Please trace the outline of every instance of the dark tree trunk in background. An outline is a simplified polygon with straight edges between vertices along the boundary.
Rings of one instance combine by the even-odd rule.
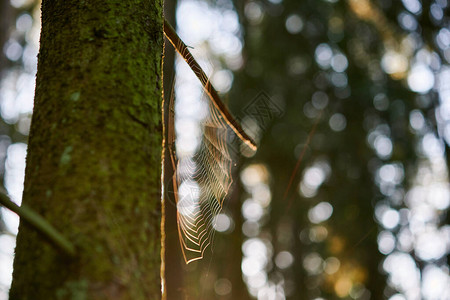
[[[13,18],[13,14],[12,16],[13,11],[9,1],[0,1],[0,80],[1,78],[2,72],[6,68],[7,60],[3,51],[4,47],[9,35],[10,28],[12,24]]]
[[[41,214],[77,246],[77,258],[67,257],[28,226],[21,221],[17,243],[12,287],[10,294],[11,299],[159,299],[161,295],[160,273],[161,253],[160,239],[161,199],[161,153],[162,137],[161,114],[161,69],[163,44],[162,1],[44,1],[42,5],[42,28],[34,111],[29,142],[23,202]]]
[[[169,136],[169,131],[174,132],[173,124],[169,124],[169,115],[173,113],[173,108],[169,106],[174,104],[174,85],[175,75],[174,64],[176,52],[168,40],[165,40],[164,53],[163,78],[164,82],[164,115],[165,132],[164,173],[163,181],[164,187],[164,214],[165,222],[164,226],[165,238],[165,257],[164,261],[165,269],[165,286],[166,296],[168,300],[178,300],[185,299],[185,293],[183,285],[183,268],[185,263],[182,257],[178,236],[177,219],[172,177],[175,171],[172,164],[172,160],[170,157],[170,148],[174,146]],[[176,27],[176,12],[177,0],[166,0],[164,3],[164,15],[166,19],[172,26]]]

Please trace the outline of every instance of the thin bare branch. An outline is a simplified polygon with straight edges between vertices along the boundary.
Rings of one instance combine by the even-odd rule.
[[[177,34],[171,25],[164,19],[164,33],[168,39],[178,52],[188,64],[203,85],[205,91],[214,105],[219,111],[226,122],[240,139],[254,151],[256,152],[257,146],[253,139],[247,135],[240,125],[231,114],[221,100],[217,92],[212,85],[206,74],[194,58],[187,47]]]
[[[75,256],[76,252],[75,248],[71,242],[67,239],[59,232],[46,220],[42,216],[38,214],[34,211],[23,204],[19,206],[10,200],[9,197],[2,192],[0,192],[0,204],[12,211],[16,213],[21,219],[29,224],[38,231],[45,236],[52,242],[67,254],[70,256]]]

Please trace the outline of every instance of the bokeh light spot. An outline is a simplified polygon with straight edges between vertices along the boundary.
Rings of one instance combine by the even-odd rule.
[[[280,269],[285,269],[291,266],[294,261],[294,257],[293,256],[290,252],[286,251],[280,251],[275,258],[275,262],[276,266]]]
[[[422,93],[422,94],[426,93],[433,88],[435,81],[434,75],[432,71],[426,65],[422,64],[418,64],[413,66],[408,76],[408,85],[411,90],[415,92]]]
[[[230,281],[228,279],[224,278],[219,278],[214,284],[214,290],[217,295],[221,296],[225,296],[231,293],[232,289],[232,285]]]
[[[347,122],[347,121],[344,115],[339,113],[336,113],[331,116],[329,120],[329,125],[332,130],[338,132],[342,131],[346,128]]]
[[[303,28],[303,22],[302,18],[299,15],[293,14],[287,17],[285,25],[287,30],[287,31],[292,34],[296,34],[300,33]]]
[[[311,208],[308,212],[308,217],[311,222],[315,224],[325,221],[330,218],[333,212],[333,208],[331,204],[327,202],[322,202]]]

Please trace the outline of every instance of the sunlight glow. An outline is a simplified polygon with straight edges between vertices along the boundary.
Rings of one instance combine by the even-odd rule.
[[[331,62],[331,66],[335,72],[343,72],[347,69],[348,65],[348,61],[345,55],[341,53],[336,53],[332,58]]]
[[[391,139],[386,136],[382,135],[380,135],[375,138],[374,143],[374,147],[378,156],[382,158],[386,159],[390,157],[392,153],[393,147]]]
[[[398,19],[399,23],[404,29],[412,31],[416,30],[418,23],[415,17],[412,15],[406,12],[403,12],[398,15]]]
[[[408,295],[408,294],[417,295],[418,290],[420,286],[420,273],[414,261],[410,255],[405,253],[399,252],[394,252],[385,259],[383,264],[383,268],[389,275],[389,281],[400,291]]]
[[[33,105],[35,82],[35,74],[23,73],[16,78],[17,74],[10,73],[1,81],[0,92],[0,105],[2,118],[4,118],[6,122],[11,124],[17,122],[22,114],[31,114],[33,109]]]
[[[318,160],[311,166],[305,169],[304,172],[302,181],[300,183],[299,190],[302,195],[309,198],[316,196],[319,188],[326,180],[330,175],[331,169],[328,163],[324,160]]]
[[[424,129],[425,123],[425,119],[422,113],[418,110],[414,110],[410,112],[410,117],[409,115],[410,121],[410,125],[414,130],[419,131],[423,129]]]
[[[330,66],[333,53],[332,50],[328,44],[323,43],[323,44],[318,45],[315,51],[315,59],[319,66],[323,68],[327,68]]]
[[[298,15],[297,14],[293,14],[287,17],[285,25],[287,30],[287,31],[292,34],[296,34],[300,33],[303,28],[303,22],[302,18]]]
[[[244,256],[242,263],[242,270],[245,275],[251,277],[264,269],[268,262],[268,258],[271,257],[271,250],[266,246],[268,245],[258,238],[252,238],[254,239],[249,239],[242,244],[242,249]]]
[[[385,94],[381,93],[380,93],[376,95],[375,96],[373,99],[373,104],[376,109],[380,111],[386,111],[389,107],[389,100]]]
[[[0,237],[0,243],[1,247],[0,256],[0,299],[8,299],[8,289],[4,289],[3,287],[8,287],[12,279],[13,265],[13,260],[11,259],[14,255],[14,250],[16,242],[15,238],[6,234],[2,234]],[[4,210],[2,207],[0,210],[3,212]]]
[[[245,236],[250,237],[256,237],[260,232],[260,226],[258,222],[248,220],[244,222],[242,226],[242,231]]]
[[[384,55],[381,61],[381,65],[384,71],[388,74],[393,75],[397,78],[402,78],[404,73],[407,71],[408,67],[408,61],[406,57],[400,53],[392,51],[387,51]]]
[[[408,9],[411,13],[415,14],[419,14],[421,12],[422,6],[419,0],[402,0],[403,4],[407,10]]]
[[[249,2],[245,5],[245,9],[244,11],[246,16],[253,25],[257,25],[261,22],[264,15],[263,13],[263,9],[259,3],[255,2],[251,1],[253,2]]]
[[[268,172],[264,165],[258,165],[254,164],[256,165],[251,165],[245,168],[241,173],[241,179],[244,185],[249,187],[250,188],[256,187],[259,184],[267,180]]]
[[[241,267],[243,274],[243,278],[249,292],[252,296],[264,299],[268,293],[279,292],[284,294],[284,286],[281,284],[275,286],[268,279],[268,272],[272,266],[271,262],[273,254],[272,244],[267,235],[263,236],[261,232],[262,222],[266,219],[271,200],[271,192],[268,185],[269,175],[267,168],[261,164],[253,164],[244,168],[241,172],[241,179],[244,188],[252,197],[245,200],[241,208],[244,221],[242,228],[243,234],[249,238],[243,242],[242,248],[243,256],[241,263]],[[280,269],[287,268],[293,263],[293,256],[288,252],[286,253],[282,251],[276,255],[278,259],[276,263]]]
[[[214,21],[220,18],[219,12],[214,10],[208,9],[208,5],[206,3],[198,1],[182,1],[177,9],[177,15],[178,33],[184,42],[188,45],[198,44],[210,37],[217,28],[218,23]]]
[[[7,152],[7,158],[5,164],[6,169],[4,183],[9,195],[14,202],[19,205],[21,204],[25,171],[25,161],[27,150],[27,145],[22,143],[16,143],[9,146]]]
[[[318,110],[323,109],[328,105],[329,99],[328,95],[324,92],[320,91],[316,91],[312,96],[312,97],[311,101],[315,109],[316,108]]]
[[[388,229],[392,229],[396,227],[398,225],[399,221],[399,214],[397,210],[393,209],[387,209],[383,214],[381,220],[382,225],[386,228]]]
[[[187,180],[180,184],[178,194],[179,192],[179,197],[177,205],[177,211],[181,214],[188,216],[192,216],[196,214],[200,209],[199,205],[199,201],[200,189],[197,183]]]
[[[217,90],[217,91],[221,93],[225,93],[229,91],[232,85],[233,79],[233,74],[228,70],[221,70],[216,72],[215,72],[211,80],[214,86]]]
[[[383,231],[379,233],[378,238],[378,246],[379,250],[382,254],[386,255],[392,252],[395,248],[396,243],[395,242],[395,238],[393,234],[389,231]]]
[[[292,254],[290,252],[286,251],[282,251],[278,253],[275,258],[275,262],[276,266],[280,269],[285,269],[289,267],[293,264],[294,260],[294,258]]]
[[[315,224],[325,221],[331,217],[333,211],[333,207],[327,202],[322,202],[311,208],[308,212],[308,217],[311,222]]]
[[[426,299],[448,299],[450,296],[450,279],[449,272],[448,268],[440,268],[435,265],[427,265],[423,272],[422,292]]]
[[[221,278],[217,280],[214,285],[214,290],[217,295],[221,296],[225,296],[231,293],[232,289],[232,284],[228,279],[224,278]]]
[[[324,270],[327,274],[331,275],[335,273],[339,270],[340,266],[340,262],[338,258],[334,257],[330,257],[325,260],[325,266]]]
[[[448,239],[450,235],[450,226],[448,227],[443,227],[439,230],[427,229],[418,234],[415,246],[416,253],[419,258],[425,261],[437,260],[447,254],[447,247]]]
[[[4,49],[5,49],[4,52],[7,58],[12,61],[16,61],[20,59],[22,55],[23,51],[23,49],[21,45],[16,41],[12,39],[11,39],[5,44]]]
[[[343,131],[346,127],[347,123],[346,119],[344,115],[339,113],[336,113],[331,116],[329,120],[329,125],[332,130],[338,132]]]
[[[305,257],[303,261],[303,265],[306,271],[311,274],[318,274],[322,272],[323,268],[323,260],[318,253],[314,252],[309,254]]]
[[[227,215],[223,213],[221,213],[214,217],[214,218],[212,222],[213,224],[214,229],[219,232],[225,232],[230,230],[232,226],[232,219]]]
[[[249,199],[244,202],[242,206],[242,213],[244,217],[250,221],[256,222],[256,221],[260,220],[264,213],[263,209],[259,203],[251,199]]]
[[[390,183],[395,185],[399,184],[403,181],[404,177],[404,171],[402,165],[398,163],[394,163],[392,164],[386,164],[380,167],[377,172],[376,176],[376,180],[381,183]]]
[[[434,86],[435,80],[433,72],[429,68],[429,67],[423,64],[417,64],[412,67],[407,79],[409,88],[413,91],[424,94],[431,90]]]
[[[316,242],[318,243],[324,241],[328,236],[328,231],[326,227],[319,225],[317,226],[313,226],[309,231],[309,238],[312,242]]]

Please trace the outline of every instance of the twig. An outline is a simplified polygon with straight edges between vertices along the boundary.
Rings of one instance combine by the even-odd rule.
[[[41,216],[34,211],[23,204],[19,206],[10,200],[8,196],[1,192],[0,193],[0,204],[19,215],[19,217],[52,241],[53,243],[70,256],[75,256],[76,252],[75,248],[72,243],[68,240],[59,232],[47,221]]]
[[[307,139],[301,153],[300,154],[294,169],[290,177],[290,179],[287,187],[284,193],[283,198],[285,200],[287,199],[291,186],[292,185],[302,161],[308,145],[310,144],[311,140],[315,133],[318,124],[321,118],[323,112],[323,108],[319,113],[311,130],[308,135]],[[290,208],[290,202],[288,206],[287,208]]]
[[[170,24],[164,19],[164,33],[173,46],[188,64],[192,70],[201,82],[205,90],[212,102],[226,122],[240,139],[254,151],[256,152],[257,146],[251,137],[248,136],[239,124],[233,117],[221,100],[216,90],[215,90],[207,76],[201,67],[194,58],[187,47]]]

